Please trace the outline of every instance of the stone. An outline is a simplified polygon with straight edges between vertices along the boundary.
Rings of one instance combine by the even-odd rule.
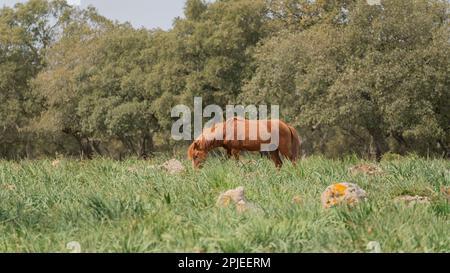
[[[321,198],[322,204],[324,208],[330,208],[339,205],[343,204],[352,206],[365,200],[367,196],[366,192],[357,185],[352,183],[345,182],[341,183],[338,183],[330,186],[322,193]]]
[[[382,173],[383,172],[381,168],[375,165],[371,164],[360,164],[349,168],[348,171],[353,175],[361,174],[372,175],[377,175]]]
[[[244,186],[243,188],[242,186],[235,189],[229,190],[225,192],[220,195],[217,201],[217,206],[222,207],[227,207],[232,203],[236,205],[237,204],[241,201],[247,202],[246,201],[244,191]]]
[[[60,160],[55,160],[51,163],[54,168],[55,166],[55,168],[59,166],[61,162]]]
[[[4,188],[6,190],[10,191],[14,191],[18,188],[13,184],[5,184],[7,185],[3,185],[2,188]]]
[[[127,170],[128,172],[133,173],[137,173],[138,171],[139,170],[135,167],[128,167]]]
[[[254,204],[248,201],[245,196],[244,187],[243,188],[242,186],[235,189],[229,190],[221,194],[218,199],[216,205],[223,208],[228,207],[233,204],[235,208],[238,213],[244,213],[249,211],[258,212],[262,210],[259,208]]]
[[[401,202],[405,203],[410,206],[412,206],[416,204],[429,204],[430,202],[430,198],[425,196],[421,196],[415,195],[417,196],[403,195],[405,196],[400,196],[395,198],[394,201],[397,202]]]
[[[381,0],[367,0],[368,5],[372,6],[376,6],[376,5],[380,6],[381,4]]]
[[[293,197],[292,201],[294,204],[298,204],[297,205],[302,203],[302,198],[298,195],[297,195]]]
[[[66,247],[69,251],[70,249],[70,253],[81,253],[81,246],[79,242],[73,241],[68,243],[67,243]]]
[[[250,208],[249,204],[247,204],[247,202],[243,200],[239,201],[236,205],[236,209],[239,213],[243,213],[248,211]]]
[[[375,241],[372,241],[368,243],[366,249],[367,249],[369,253],[382,253],[381,246],[379,242]]]
[[[185,168],[182,163],[178,160],[174,159],[172,159],[162,164],[162,167],[171,174],[177,174],[182,172],[186,169]]]
[[[450,187],[443,187],[442,186],[441,191],[447,199],[449,202],[450,200]]]

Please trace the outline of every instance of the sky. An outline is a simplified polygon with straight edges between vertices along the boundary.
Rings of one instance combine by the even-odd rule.
[[[71,4],[80,5],[81,7],[85,7],[91,5],[97,8],[100,14],[101,14],[108,18],[117,20],[120,22],[130,22],[135,28],[145,27],[150,29],[155,28],[161,28],[165,30],[170,29],[174,18],[183,16],[183,9],[185,0],[66,0]],[[12,6],[16,3],[21,2],[27,2],[24,0],[0,0],[0,7],[7,6]]]

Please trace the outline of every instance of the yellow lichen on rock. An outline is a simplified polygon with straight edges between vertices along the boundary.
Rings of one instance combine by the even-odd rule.
[[[347,190],[348,186],[346,184],[342,183],[337,183],[339,184],[335,184],[333,188],[332,186],[332,190],[336,193],[334,194],[340,195],[344,195],[346,190]]]

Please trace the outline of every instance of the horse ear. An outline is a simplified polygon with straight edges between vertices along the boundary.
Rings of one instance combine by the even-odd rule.
[[[197,150],[201,148],[200,141],[198,140],[196,140],[193,145],[194,149]]]
[[[188,151],[188,159],[193,159],[193,157],[196,149],[197,151],[199,147],[198,141],[195,141],[189,146]]]

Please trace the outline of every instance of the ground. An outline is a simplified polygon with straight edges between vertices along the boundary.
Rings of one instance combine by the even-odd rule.
[[[239,163],[218,157],[209,159],[201,171],[192,170],[188,161],[182,155],[178,158],[187,169],[180,174],[171,174],[159,166],[171,157],[160,155],[148,161],[130,160],[121,162],[104,159],[81,161],[65,159],[12,162],[0,161],[0,252],[68,252],[66,244],[73,241],[80,243],[82,252],[366,252],[368,243],[377,240],[383,252],[450,252],[450,206],[441,189],[450,185],[450,161],[409,157],[379,163],[383,172],[376,175],[352,174],[348,168],[364,162],[354,157],[336,160],[313,157],[303,160],[296,166],[286,164],[280,172],[265,158],[244,156]],[[337,182],[351,182],[357,184],[367,192],[368,200],[354,207],[339,207],[324,209],[319,198],[326,187]],[[257,209],[239,212],[232,206],[221,208],[215,204],[220,193],[240,186],[245,187],[245,196]],[[393,199],[403,195],[420,195],[430,198],[429,204],[406,205]]]

